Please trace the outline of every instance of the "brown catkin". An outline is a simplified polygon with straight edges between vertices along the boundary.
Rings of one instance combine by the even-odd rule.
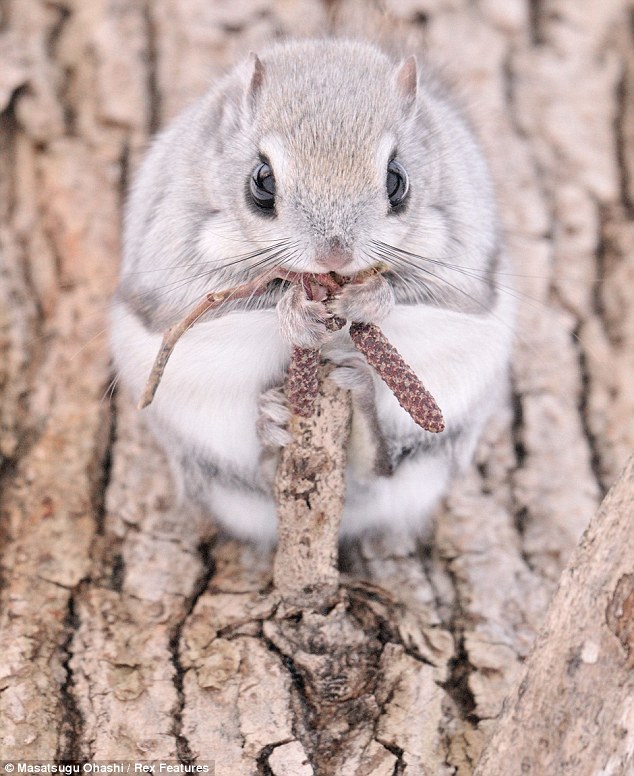
[[[307,418],[312,415],[315,401],[320,389],[318,371],[321,358],[320,349],[308,349],[294,346],[292,353],[286,380],[286,389],[289,405],[293,413]]]
[[[317,349],[307,349],[295,346],[292,351],[286,382],[286,389],[289,405],[293,413],[307,418],[312,415],[315,401],[320,389],[318,371],[321,360],[321,351]],[[326,322],[327,328],[331,331],[337,331],[345,325],[346,321],[335,316]]]
[[[445,426],[441,411],[432,395],[427,391],[411,368],[407,365],[398,352],[376,325],[365,323],[352,323],[350,327],[350,336],[355,346],[366,358],[368,362],[385,382],[394,394],[402,407],[408,412],[416,423],[424,429],[435,433],[443,431]]]

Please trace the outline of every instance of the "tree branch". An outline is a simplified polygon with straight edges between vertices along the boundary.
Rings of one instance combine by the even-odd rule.
[[[345,495],[346,450],[349,433],[351,407],[349,393],[339,388],[326,377],[330,368],[322,366],[319,371],[321,389],[316,399],[313,415],[307,418],[295,413],[291,419],[292,442],[283,449],[275,479],[275,493],[278,515],[278,544],[274,565],[274,584],[286,602],[304,608],[322,608],[332,601],[338,590],[339,578],[337,568],[339,528]]]

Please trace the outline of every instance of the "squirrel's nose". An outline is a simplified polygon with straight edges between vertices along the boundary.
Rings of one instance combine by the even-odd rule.
[[[344,247],[340,240],[334,239],[323,251],[318,251],[315,257],[317,263],[329,271],[336,271],[342,269],[353,261],[352,251]]]

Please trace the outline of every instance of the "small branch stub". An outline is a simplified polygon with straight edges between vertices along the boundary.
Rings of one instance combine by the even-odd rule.
[[[282,450],[274,486],[278,515],[278,542],[273,571],[274,585],[287,605],[316,610],[333,602],[338,592],[339,576],[337,568],[339,529],[345,496],[346,451],[350,428],[351,406],[349,394],[327,379],[329,366],[320,366],[319,371],[320,389],[314,399],[314,412],[309,418],[293,413],[290,425],[293,441]]]

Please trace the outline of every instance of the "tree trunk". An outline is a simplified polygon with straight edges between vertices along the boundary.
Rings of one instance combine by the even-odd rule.
[[[634,447],[634,67],[631,5],[625,0],[507,0],[385,0],[390,16],[381,17],[382,38],[399,38],[443,68],[489,151],[515,274],[504,290],[520,299],[520,328],[513,369],[513,396],[491,424],[471,471],[454,487],[424,540],[394,535],[345,547],[343,585],[333,605],[324,611],[282,612],[271,590],[272,560],[268,554],[219,535],[208,517],[175,509],[166,465],[126,395],[111,399],[107,337],[108,299],[117,278],[121,200],[149,136],[241,55],[277,36],[360,29],[369,7],[354,0],[237,0],[231,4],[204,0],[5,0],[0,9],[0,524],[2,539],[0,605],[0,759],[66,758],[215,761],[217,775],[470,774],[492,734],[477,776],[524,773],[631,774],[634,724],[631,702],[632,586],[631,469],[576,553],[546,619],[548,602],[581,534]],[[541,626],[543,630],[517,693],[526,658]],[[554,692],[560,687],[579,696],[575,706]],[[538,738],[544,739],[548,759],[537,758]],[[595,623],[582,639],[573,627]],[[514,759],[500,764],[511,740]]]

